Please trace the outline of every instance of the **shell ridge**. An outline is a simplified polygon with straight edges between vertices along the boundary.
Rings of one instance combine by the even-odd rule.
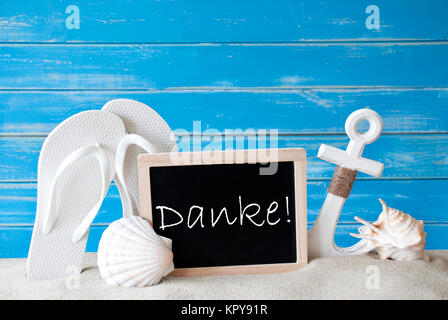
[[[126,218],[122,218],[110,224],[103,234],[98,247],[98,265],[101,275],[107,284],[122,286],[140,286],[153,285],[159,283],[162,278],[174,269],[173,256],[171,248],[171,239],[165,238],[157,234],[149,222],[137,216]]]
[[[146,240],[148,240],[148,234],[150,231],[140,228],[140,226],[135,223],[134,219],[128,218],[122,218],[123,220],[120,226],[122,228],[128,232],[129,232],[132,237],[138,236]]]
[[[361,218],[355,217],[355,220],[364,224],[358,228],[358,234],[350,234],[354,237],[359,238],[368,243],[355,249],[353,253],[358,254],[365,253],[375,249],[383,260],[389,258],[396,260],[409,260],[422,259],[429,261],[428,255],[427,257],[424,252],[426,233],[424,230],[424,221],[416,219],[402,211],[388,207],[384,201],[379,199],[383,209],[374,223],[369,223]]]

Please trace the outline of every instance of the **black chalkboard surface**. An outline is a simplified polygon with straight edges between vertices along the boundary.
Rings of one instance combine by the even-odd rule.
[[[173,246],[175,273],[182,275],[197,274],[248,272],[272,272],[296,269],[306,263],[306,237],[305,194],[304,151],[300,149],[280,149],[282,157],[268,164],[274,170],[268,174],[260,174],[267,165],[242,161],[235,163],[203,163],[198,157],[178,163],[172,161],[168,154],[142,155],[139,159],[140,200],[142,216],[149,219],[157,233],[173,240]]]

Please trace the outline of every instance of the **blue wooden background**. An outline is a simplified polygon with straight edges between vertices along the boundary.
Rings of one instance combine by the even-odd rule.
[[[0,9],[0,257],[26,257],[35,216],[37,163],[40,148],[47,134],[62,120],[79,111],[99,108],[111,98],[133,98],[154,107],[174,129],[192,130],[192,120],[200,120],[203,128],[279,129],[280,134],[279,147],[305,147],[308,154],[308,201],[309,225],[313,222],[323,202],[334,166],[316,158],[317,149],[322,142],[344,149],[348,141],[343,129],[345,118],[354,110],[365,106],[375,110],[384,118],[384,133],[378,141],[366,148],[365,156],[385,163],[384,175],[378,179],[360,174],[342,214],[337,231],[337,243],[344,246],[353,242],[347,232],[355,230],[354,214],[373,221],[380,211],[378,197],[426,222],[427,249],[448,249],[448,6],[447,0],[403,1],[377,0],[372,1],[226,0],[93,1],[89,0],[55,1],[1,0]],[[116,187],[113,186],[90,232],[88,250],[95,251],[102,232],[110,222],[120,217],[121,207]],[[380,9],[380,29],[367,29],[365,22],[369,15],[365,9],[373,3]],[[69,5],[77,5],[80,13],[79,29],[67,27],[66,21],[70,14],[65,11]]]

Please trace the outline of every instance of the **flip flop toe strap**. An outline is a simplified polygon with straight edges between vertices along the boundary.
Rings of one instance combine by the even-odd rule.
[[[128,217],[134,215],[138,215],[138,210],[135,201],[131,195],[129,191],[126,183],[124,178],[124,174],[125,158],[127,150],[130,145],[136,145],[142,148],[149,153],[155,153],[155,149],[153,145],[147,140],[140,135],[132,134],[128,134],[121,140],[118,146],[116,154],[116,158],[115,168],[117,176],[117,181],[116,182],[120,192],[124,194],[126,205],[123,206],[123,216]]]
[[[95,144],[79,148],[65,158],[59,166],[53,179],[50,187],[49,200],[49,207],[42,224],[42,233],[46,234],[50,233],[57,220],[56,200],[57,184],[59,178],[68,167],[75,162],[92,155],[97,159],[100,166],[102,177],[102,187],[101,196],[96,203],[90,210],[84,219],[76,229],[72,237],[72,241],[75,243],[82,239],[87,234],[91,224],[96,216],[107,193],[109,184],[112,178],[110,176],[110,170],[109,159],[106,152],[99,144]]]

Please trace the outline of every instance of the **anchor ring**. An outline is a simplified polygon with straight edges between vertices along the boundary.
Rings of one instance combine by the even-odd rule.
[[[357,110],[350,114],[345,123],[345,130],[350,139],[363,144],[369,144],[377,140],[381,134],[383,127],[383,123],[381,117],[374,110],[364,108]],[[369,130],[364,133],[358,132],[358,124],[363,120],[367,120],[369,123]]]

